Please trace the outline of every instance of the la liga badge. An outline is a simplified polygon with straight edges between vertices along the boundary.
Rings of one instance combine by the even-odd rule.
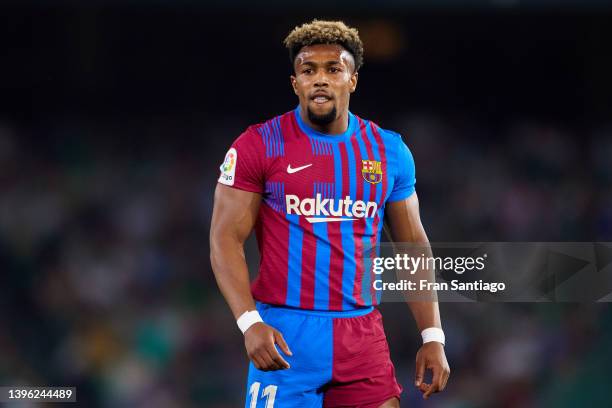
[[[235,176],[235,172],[237,161],[237,152],[235,148],[230,148],[226,154],[225,158],[223,162],[220,166],[221,174],[217,182],[230,186],[234,185]]]

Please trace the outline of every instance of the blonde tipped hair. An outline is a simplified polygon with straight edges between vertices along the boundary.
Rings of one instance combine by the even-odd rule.
[[[303,47],[316,44],[337,44],[342,46],[354,56],[356,73],[363,64],[363,44],[356,29],[348,26],[343,21],[328,21],[315,19],[311,22],[295,27],[284,40],[284,44],[289,51],[289,55],[292,65],[296,56]]]

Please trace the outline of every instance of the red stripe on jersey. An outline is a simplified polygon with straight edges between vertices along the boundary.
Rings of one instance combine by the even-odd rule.
[[[364,269],[363,256],[364,251],[362,238],[364,234],[366,218],[360,218],[362,219],[355,220],[353,224],[355,241],[355,256],[356,268],[353,292],[353,296],[358,306],[364,306],[365,304],[362,294],[362,285]],[[356,177],[356,194],[352,201],[360,200],[364,200],[362,169],[362,158],[358,143],[357,138],[352,138],[351,143],[352,149],[354,154],[355,162],[354,176]],[[359,125],[359,132],[363,134],[363,128]]]
[[[382,189],[381,200],[378,204],[381,209],[385,201],[387,192],[388,180],[389,175],[388,170],[386,154],[386,148],[383,140],[378,131],[378,126],[374,123],[370,121],[370,126],[375,140],[378,146],[378,151],[379,155],[382,165],[382,169],[383,175],[381,183],[382,183]],[[372,297],[374,304],[378,304],[376,297],[376,291],[372,286]],[[376,222],[374,230],[376,233],[378,230],[378,223],[382,220],[376,219]],[[376,240],[376,236],[372,238]]]
[[[370,122],[373,135],[375,139],[378,146],[379,156],[381,159],[383,176],[382,181],[382,191],[381,204],[385,202],[387,193],[388,183],[388,179],[389,175],[388,173],[386,153],[386,148],[383,140],[378,130],[380,128],[374,122]]]
[[[280,116],[280,126],[284,141],[287,143],[290,136],[296,135],[300,135],[302,134],[301,130],[295,119],[293,112],[289,112]]]
[[[342,310],[342,286],[343,268],[344,264],[340,223],[334,222],[327,224],[328,233],[328,237],[330,245],[329,286],[329,310]]]
[[[265,264],[268,270],[283,271],[283,273],[276,273],[273,275],[269,273],[259,273],[257,277],[253,282],[251,287],[254,298],[265,303],[278,304],[285,304],[287,292],[288,266],[288,253],[282,243],[289,241],[289,232],[288,223],[284,220],[285,212],[278,212],[262,202],[255,229],[257,240],[262,258],[260,264]],[[260,222],[263,218],[267,222]],[[269,238],[263,239],[263,237],[273,237]]]
[[[298,139],[307,138],[307,135],[303,132],[298,123],[293,111],[291,111],[281,117],[281,129],[283,130],[283,134],[292,136]]]
[[[370,239],[370,247],[369,253],[372,266],[375,255],[374,249],[377,243],[377,230],[379,223],[379,218],[377,214],[374,217],[372,224],[372,235]],[[372,144],[367,136],[366,130],[366,126],[362,119],[358,118],[361,131],[362,129],[361,135],[365,145],[367,154],[370,160],[374,160],[375,156],[374,155]],[[376,198],[376,193],[378,186],[377,184],[370,184],[370,192],[369,201],[375,202]],[[374,282],[375,276],[373,272],[373,267],[369,270],[364,272],[370,274],[370,282]],[[375,296],[376,292],[372,284],[370,288],[372,295],[371,299],[374,305],[376,298]],[[381,206],[381,202],[377,203],[379,209]]]

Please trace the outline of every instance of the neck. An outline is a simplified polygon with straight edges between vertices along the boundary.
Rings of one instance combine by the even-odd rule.
[[[328,124],[322,125],[313,123],[308,117],[307,108],[300,105],[300,116],[303,122],[313,129],[319,132],[331,135],[339,135],[344,133],[348,129],[349,119],[348,113],[348,109],[343,109],[338,117]]]

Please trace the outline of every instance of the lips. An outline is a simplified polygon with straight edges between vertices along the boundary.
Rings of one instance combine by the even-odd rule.
[[[311,98],[315,103],[320,104],[326,103],[332,99],[330,95],[326,93],[320,92],[316,92]]]

